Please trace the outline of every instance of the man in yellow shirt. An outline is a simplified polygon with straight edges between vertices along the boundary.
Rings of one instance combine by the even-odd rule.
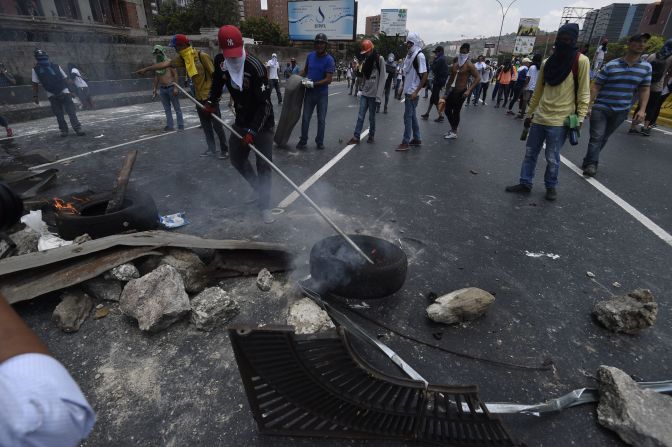
[[[164,69],[169,67],[178,68],[185,68],[187,75],[192,81],[194,88],[193,96],[202,103],[208,99],[213,79],[214,65],[211,56],[192,47],[188,38],[182,34],[177,34],[172,39],[169,46],[174,47],[178,54],[174,59],[163,61],[141,69],[136,72],[141,75],[148,71]],[[228,158],[228,147],[226,141],[226,136],[221,123],[212,118],[211,112],[220,117],[219,105],[214,105],[209,112],[196,108],[204,132],[208,149],[201,156],[216,155],[214,134],[216,133],[220,142],[220,159]]]
[[[560,27],[556,39],[553,54],[541,65],[536,86],[525,119],[525,126],[530,128],[526,146],[526,152],[521,168],[519,184],[506,187],[506,192],[519,193],[530,193],[532,186],[538,156],[545,142],[545,156],[547,163],[544,179],[546,190],[545,199],[552,201],[557,198],[556,188],[560,164],[560,151],[569,133],[569,128],[565,124],[569,115],[576,114],[580,125],[587,114],[590,98],[590,64],[588,58],[579,52],[576,44],[579,32],[578,24],[569,23]]]

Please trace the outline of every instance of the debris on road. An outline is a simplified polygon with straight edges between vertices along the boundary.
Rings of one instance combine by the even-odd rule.
[[[160,225],[167,229],[172,229],[181,227],[186,225],[190,223],[186,218],[186,212],[179,212],[177,213],[163,216],[159,216],[160,221]]]
[[[240,310],[238,304],[224,290],[219,287],[210,287],[201,292],[201,293],[191,300],[191,321],[197,329],[204,331],[211,331],[216,327],[227,323],[238,314]]]
[[[61,296],[62,300],[55,308],[51,319],[65,332],[75,332],[79,330],[82,324],[90,313],[93,307],[93,300],[84,292],[75,289],[64,292]]]
[[[595,274],[589,271],[587,271],[586,274],[587,277],[591,278],[595,278]]]
[[[140,277],[140,272],[134,264],[130,263],[126,263],[113,268],[109,271],[110,275],[115,279],[123,282],[127,282]]]
[[[193,251],[186,249],[170,249],[165,256],[160,259],[159,265],[169,265],[175,268],[182,277],[186,292],[192,294],[198,293],[205,289],[207,285],[207,270],[205,265]]]
[[[312,300],[309,298],[303,298],[291,305],[289,311],[289,315],[287,319],[287,324],[295,327],[295,334],[311,334],[328,330],[335,327],[329,315]]]
[[[99,307],[101,308],[97,308],[94,314],[94,320],[97,320],[106,317],[109,313],[109,308],[107,307]]]
[[[658,306],[649,289],[636,289],[628,294],[605,300],[596,303],[593,309],[593,314],[600,323],[606,328],[614,332],[619,333],[635,334],[644,329],[651,326],[655,323],[658,309]]]
[[[540,252],[536,253],[537,252],[531,252],[527,250],[525,250],[525,255],[529,257],[535,258],[546,257],[550,258],[554,260],[560,258],[560,255],[555,254],[551,253]]]
[[[14,254],[18,256],[36,252],[38,251],[38,242],[40,238],[40,234],[27,227],[26,228],[9,236],[16,246]]]
[[[100,300],[111,301],[119,301],[122,290],[122,285],[121,281],[112,278],[106,273],[105,273],[82,283],[81,286],[87,293]]]
[[[131,280],[124,288],[120,300],[120,308],[125,315],[135,318],[138,322],[139,328],[144,331],[156,332],[166,328],[187,314],[191,308],[181,275],[175,268],[169,265],[162,265],[152,272],[138,279]]]
[[[476,319],[485,313],[491,304],[495,301],[495,297],[487,291],[474,287],[457,290],[436,299],[426,310],[428,317],[435,322],[447,324],[452,324]]]
[[[259,272],[257,278],[256,283],[259,289],[265,292],[269,291],[271,289],[273,281],[273,275],[265,268]]]
[[[669,421],[672,413],[672,398],[651,390],[641,388],[624,372],[614,367],[602,366],[598,370],[597,375],[600,395],[597,413],[599,423],[607,428],[616,432],[622,440],[631,445],[643,446],[672,447],[672,426]]]

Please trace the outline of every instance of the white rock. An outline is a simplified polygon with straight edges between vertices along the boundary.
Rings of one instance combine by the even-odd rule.
[[[291,305],[290,309],[287,324],[295,327],[295,334],[310,334],[325,331],[334,327],[333,323],[327,313],[322,309],[313,301],[309,298],[304,298]]]
[[[486,291],[478,288],[463,288],[437,298],[434,303],[427,307],[426,311],[429,318],[439,323],[452,324],[476,319],[486,312],[489,307],[495,300],[494,296]]]
[[[219,287],[211,287],[204,290],[191,301],[192,312],[191,315],[191,321],[198,330],[209,331],[220,325],[227,323],[239,313],[239,306],[224,290]]]
[[[271,273],[265,268],[259,272],[257,278],[256,283],[259,289],[263,291],[268,291],[271,289],[273,281],[273,277]]]
[[[126,263],[118,266],[110,270],[110,273],[112,277],[120,281],[127,282],[140,277],[140,273],[134,264],[130,263]]]

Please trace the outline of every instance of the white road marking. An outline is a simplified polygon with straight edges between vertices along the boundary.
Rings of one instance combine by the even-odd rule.
[[[660,132],[667,135],[672,135],[672,132],[657,128],[658,127],[655,127],[651,129]],[[632,122],[631,120],[627,120],[625,121],[631,124]]]
[[[342,149],[339,153],[309,178],[300,185],[299,189],[304,192],[309,188],[331,168],[354,148],[357,144],[349,144]],[[295,191],[290,194],[278,204],[277,208],[286,208],[296,201],[301,195]],[[369,129],[365,129],[360,136],[360,140],[364,139],[369,134]]]
[[[35,166],[29,168],[29,170],[38,170],[43,168],[79,158],[90,155],[115,149],[121,147],[136,143],[170,135],[177,133],[177,131],[172,131],[166,132],[160,134],[138,139],[103,148],[87,152],[73,156],[64,158],[56,161]],[[196,126],[186,127],[185,131],[199,127],[197,124]]]
[[[672,246],[672,235],[667,232],[620,197],[594,178],[584,177],[581,169],[563,156],[561,156],[561,162],[573,171],[580,176],[633,217],[648,229],[670,246]]]
[[[344,92],[335,92],[337,93],[332,93],[327,96],[330,96],[337,95],[342,93]]]

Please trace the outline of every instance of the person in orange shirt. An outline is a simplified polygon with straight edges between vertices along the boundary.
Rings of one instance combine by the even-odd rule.
[[[499,108],[501,102],[503,98],[506,103],[508,97],[509,97],[512,78],[514,76],[515,70],[512,65],[510,61],[506,61],[504,65],[498,76],[497,81],[500,85],[499,86],[496,105],[495,104],[495,108]]]

